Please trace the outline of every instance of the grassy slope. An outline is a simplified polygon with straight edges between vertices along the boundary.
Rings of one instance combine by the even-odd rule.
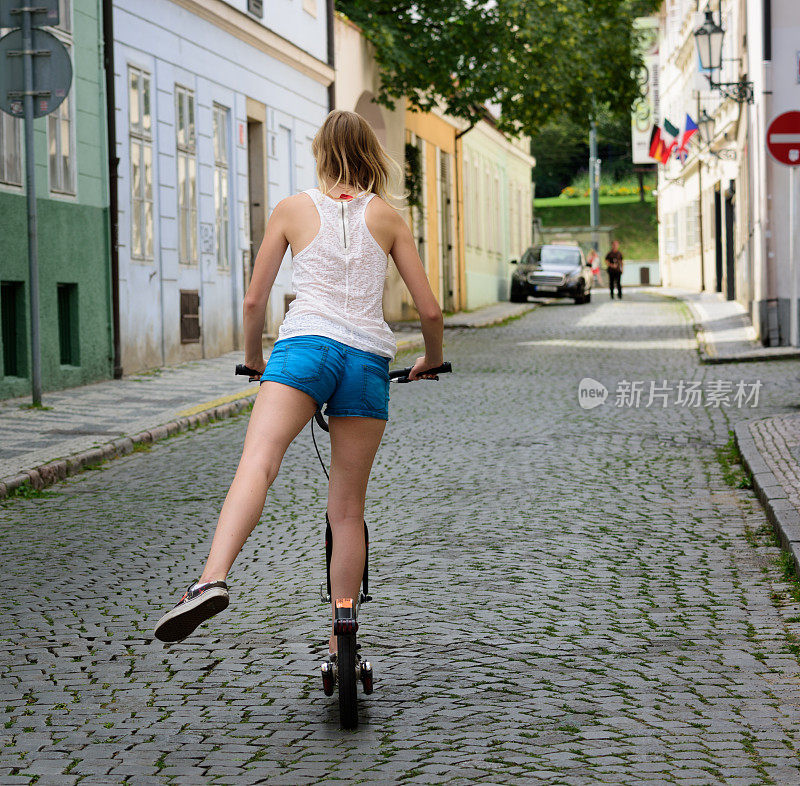
[[[615,235],[620,240],[622,253],[629,259],[657,259],[658,255],[656,203],[652,198],[644,203],[639,203],[638,196],[630,197],[602,197],[600,201],[600,224],[605,225],[617,225]],[[581,198],[570,199],[554,198],[535,200],[535,212],[545,227],[564,226],[585,226],[589,224],[589,200]]]

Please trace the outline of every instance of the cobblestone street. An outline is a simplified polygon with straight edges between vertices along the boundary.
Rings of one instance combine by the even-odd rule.
[[[362,727],[355,733],[339,731],[336,701],[323,696],[317,666],[326,644],[328,612],[318,599],[324,568],[325,481],[307,429],[290,448],[259,525],[230,576],[232,606],[182,644],[166,646],[152,639],[152,625],[201,569],[218,511],[237,463],[247,420],[242,416],[167,440],[32,495],[0,502],[4,591],[0,600],[0,707],[5,725],[0,750],[0,784],[239,783],[607,784],[800,784],[800,613],[753,492],[727,483],[718,456],[737,420],[787,413],[796,405],[800,360],[701,366],[686,307],[658,294],[628,291],[620,303],[599,292],[591,305],[552,302],[502,326],[450,334],[445,353],[457,372],[439,382],[393,386],[389,424],[368,492],[372,602],[362,609],[361,641],[376,670],[375,694],[361,699]],[[614,392],[621,381],[657,382],[762,381],[757,408],[698,406],[616,406]],[[606,403],[587,411],[578,405],[578,384],[588,376],[610,391]]]

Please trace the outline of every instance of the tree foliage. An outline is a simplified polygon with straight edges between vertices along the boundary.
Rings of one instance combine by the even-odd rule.
[[[634,17],[654,11],[660,0],[414,0],[338,0],[337,7],[359,26],[373,46],[383,81],[378,101],[389,106],[402,96],[413,106],[426,111],[439,104],[449,114],[475,124],[482,116],[486,102],[500,105],[502,131],[534,135],[542,126],[562,116],[583,124],[599,104],[612,106],[617,111],[628,111],[638,89],[633,75],[641,64],[637,50],[637,38],[632,24]]]

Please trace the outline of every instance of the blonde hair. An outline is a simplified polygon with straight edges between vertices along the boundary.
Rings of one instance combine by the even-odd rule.
[[[312,145],[312,152],[316,161],[316,173],[322,188],[327,182],[329,191],[340,185],[356,188],[361,192],[371,192],[386,200],[393,198],[388,189],[391,173],[401,174],[401,169],[385,151],[372,128],[366,120],[355,112],[335,110],[328,115],[315,136]]]

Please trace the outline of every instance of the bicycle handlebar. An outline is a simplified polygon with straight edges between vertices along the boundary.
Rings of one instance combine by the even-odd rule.
[[[409,375],[414,367],[407,367],[407,368],[391,370],[389,373],[390,380],[396,383],[406,383],[410,382]],[[236,364],[235,375],[249,376],[251,381],[255,381],[261,377],[260,373],[244,364]],[[427,370],[425,374],[435,374],[448,373],[452,372],[452,366],[450,362],[445,362],[441,366]]]

